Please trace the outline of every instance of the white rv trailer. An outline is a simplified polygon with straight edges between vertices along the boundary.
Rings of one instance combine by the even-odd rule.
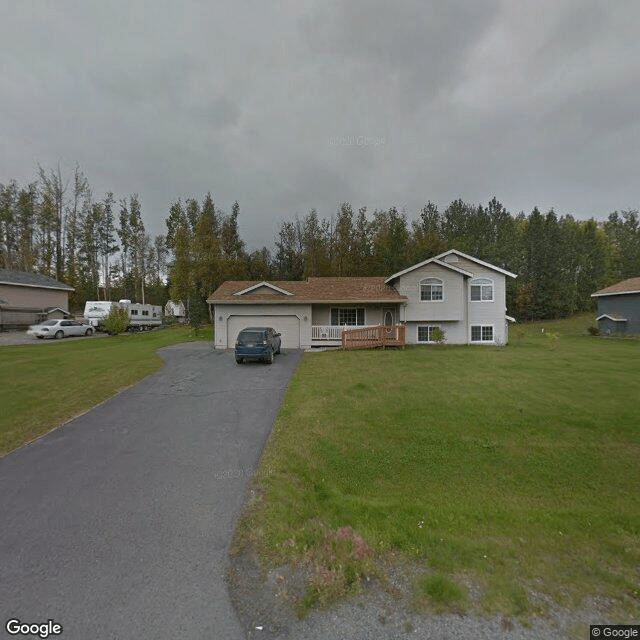
[[[128,300],[121,300],[120,304],[126,308],[128,312],[130,324],[129,329],[149,330],[154,327],[162,325],[162,306],[134,303]]]
[[[127,311],[129,318],[128,330],[147,330],[162,324],[162,306],[133,303],[129,300],[120,300],[119,302],[107,301],[87,301],[85,305],[84,317],[87,322],[97,329],[103,329],[105,320],[114,309],[122,308]]]
[[[104,321],[109,315],[111,311],[120,307],[118,303],[110,301],[87,301],[85,305],[84,314],[85,321],[92,325],[96,329],[103,325]]]

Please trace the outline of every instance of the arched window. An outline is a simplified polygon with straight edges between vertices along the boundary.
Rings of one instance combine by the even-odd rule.
[[[427,278],[420,281],[419,285],[420,287],[420,301],[443,301],[443,281],[436,278]]]
[[[470,281],[470,297],[471,301],[493,302],[493,281],[487,278],[477,278]]]

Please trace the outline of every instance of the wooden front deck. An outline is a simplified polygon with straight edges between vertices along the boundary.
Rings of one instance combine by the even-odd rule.
[[[349,329],[343,330],[341,336],[343,349],[367,349],[390,346],[397,347],[404,347],[406,343],[406,329],[405,325],[397,325],[380,325],[372,327]]]

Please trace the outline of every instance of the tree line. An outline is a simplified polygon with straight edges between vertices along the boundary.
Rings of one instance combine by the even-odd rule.
[[[135,193],[116,202],[113,192],[108,192],[101,201],[94,199],[88,180],[80,168],[76,167],[71,176],[64,176],[59,167],[49,170],[39,167],[36,179],[23,187],[14,180],[0,186],[0,268],[38,273],[53,277],[75,288],[69,300],[71,310],[83,310],[85,300],[126,298],[160,304],[166,297],[164,278],[168,254],[164,235],[156,236],[153,241],[145,229],[140,199]]]
[[[321,217],[316,210],[280,222],[273,247],[249,252],[239,232],[240,206],[236,200],[229,214],[215,204],[211,195],[174,201],[165,220],[166,233],[151,238],[145,229],[140,198],[134,194],[116,201],[112,192],[95,201],[87,179],[78,167],[65,179],[59,169],[46,170],[39,166],[36,180],[23,187],[12,181],[0,187],[0,268],[37,272],[52,276],[76,288],[70,300],[71,309],[82,309],[86,299],[129,299],[163,305],[169,297],[186,301],[193,315],[206,313],[205,300],[224,280],[298,280],[313,276],[387,276],[453,247],[517,274],[517,280],[507,279],[507,306],[519,320],[555,318],[594,308],[589,294],[616,281],[640,275],[640,223],[637,210],[614,211],[602,222],[576,219],[570,215],[558,216],[554,211],[511,214],[495,197],[485,205],[455,200],[442,210],[429,201],[413,220],[396,207],[369,212],[365,206],[356,210],[344,202],[331,217]]]

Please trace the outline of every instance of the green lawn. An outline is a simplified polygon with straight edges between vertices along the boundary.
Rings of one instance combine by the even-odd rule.
[[[299,612],[358,590],[362,575],[377,574],[382,580],[390,562],[411,568],[415,575],[415,606],[439,610],[497,611],[507,615],[545,614],[551,601],[566,607],[588,606],[589,596],[605,596],[618,619],[640,619],[640,341],[593,338],[586,331],[591,315],[570,320],[512,327],[510,345],[504,348],[445,345],[382,351],[337,351],[306,355],[299,367],[265,451],[255,482],[259,497],[247,509],[239,525],[235,552],[251,543],[267,566],[293,562],[304,565],[310,576],[307,595],[298,602]]]
[[[110,397],[120,390],[142,379],[162,366],[162,360],[156,351],[163,346],[195,339],[210,339],[211,329],[202,329],[194,339],[192,328],[175,327],[154,332],[72,341],[54,341],[41,344],[0,347],[0,456],[43,434]]]

